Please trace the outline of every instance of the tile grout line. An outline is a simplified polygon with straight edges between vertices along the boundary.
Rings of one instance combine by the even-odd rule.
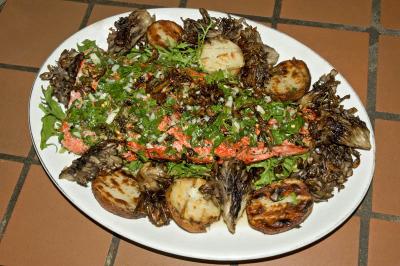
[[[118,251],[120,240],[120,239],[118,236],[114,235],[112,235],[112,239],[110,244],[107,256],[105,262],[104,266],[113,266],[115,262],[116,256]]]
[[[371,218],[378,219],[378,220],[382,220],[390,222],[396,222],[400,223],[400,216],[398,215],[394,215],[382,213],[376,212],[371,212]]]
[[[371,121],[373,129],[375,128],[376,106],[376,95],[377,75],[378,53],[379,36],[380,18],[380,0],[373,0],[372,3],[371,10],[372,14],[371,25],[369,32],[369,40],[368,63],[367,93],[367,111]],[[359,251],[358,256],[358,266],[364,266],[368,265],[369,240],[370,222],[372,211],[372,203],[373,185],[372,183],[362,204],[362,208],[364,209],[363,214],[360,219]]]
[[[282,1],[280,0],[275,0],[273,12],[272,18],[271,20],[272,28],[276,29],[280,18],[281,9],[282,5]]]
[[[90,0],[88,3],[88,5],[86,11],[79,27],[79,30],[83,28],[88,25],[87,24],[89,19],[89,17],[90,17],[93,10],[95,4],[95,0]]]
[[[183,8],[187,7],[187,0],[180,0],[179,7],[183,7]]]
[[[24,163],[28,160],[27,157],[26,157],[15,155],[3,153],[0,153],[0,160],[12,161],[15,162]]]
[[[0,244],[4,235],[9,221],[11,217],[17,201],[25,181],[27,175],[30,169],[31,163],[32,160],[35,154],[35,151],[33,146],[31,146],[31,148],[22,168],[22,169],[17,182],[15,186],[12,194],[7,206],[5,213],[2,218],[0,225]]]
[[[278,22],[282,24],[287,24],[303,26],[326,28],[340,30],[359,32],[368,32],[369,27],[365,27],[353,25],[336,23],[321,22],[315,21],[302,20],[286,18],[278,18]]]
[[[13,70],[17,70],[22,71],[36,73],[39,71],[39,68],[35,67],[26,66],[3,63],[0,63],[0,68]]]
[[[400,114],[391,113],[381,112],[376,111],[375,114],[375,119],[388,120],[396,121],[400,121]]]

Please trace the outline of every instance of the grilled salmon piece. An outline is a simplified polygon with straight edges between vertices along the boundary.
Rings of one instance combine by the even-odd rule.
[[[196,233],[206,232],[206,228],[212,223],[220,219],[220,208],[214,204],[214,202],[210,199],[206,199],[205,195],[199,191],[200,187],[206,184],[206,180],[198,178],[183,178],[179,179],[176,179],[166,192],[167,205],[174,221],[181,227],[189,232]]]
[[[96,199],[103,208],[112,213],[126,218],[134,218],[133,213],[137,206],[140,194],[139,186],[137,182],[132,178],[120,171],[116,171],[108,175],[101,175],[95,178],[92,182],[92,191]]]
[[[266,234],[275,234],[287,231],[301,224],[308,216],[311,213],[313,205],[313,199],[306,186],[301,180],[290,178],[282,181],[273,183],[254,192],[249,201],[246,210],[249,224],[254,229],[262,232]]]

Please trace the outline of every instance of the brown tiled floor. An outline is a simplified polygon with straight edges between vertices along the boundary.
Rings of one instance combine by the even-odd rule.
[[[394,265],[392,266],[399,265],[400,259],[399,247],[400,235],[400,223],[395,223],[386,221],[371,219],[370,230],[369,254],[368,259],[368,266]]]
[[[334,233],[316,244],[312,245],[306,249],[294,252],[293,254],[270,260],[266,260],[262,262],[251,263],[242,265],[255,266],[267,265],[270,266],[289,266],[293,265],[300,266],[318,266],[322,265],[326,266],[347,265],[356,265],[358,258],[358,245],[360,221],[359,217],[353,217]]]
[[[351,1],[345,0],[325,1],[317,0],[284,0],[282,3],[281,18],[287,18],[322,22],[369,26],[371,15],[371,0],[353,0]]]
[[[178,0],[126,0],[122,2],[141,4],[154,5],[160,6],[171,7],[178,7],[180,3],[180,1]]]
[[[400,135],[400,122],[377,120],[375,125],[377,149],[376,167],[373,191],[373,211],[396,215],[400,216],[400,203],[398,195],[400,194],[400,174],[398,170],[398,166],[400,163],[400,153],[398,152],[400,148],[400,143],[398,139]]]
[[[400,106],[399,102],[400,96],[400,92],[398,85],[400,82],[400,64],[394,64],[393,62],[400,60],[400,37],[385,36],[381,36],[379,42],[380,43],[379,48],[378,68],[377,89],[377,101],[376,99],[377,110],[384,112],[400,113]]]
[[[29,133],[27,114],[27,109],[30,92],[31,87],[36,74],[24,72],[4,69],[0,69],[0,98],[2,102],[0,105],[0,113],[2,114],[0,117],[0,153],[6,153],[16,155],[27,156],[28,154],[31,143]],[[15,135],[17,131],[19,134]]]
[[[89,19],[88,22],[89,25],[93,23],[108,17],[123,13],[128,12],[132,10],[132,8],[128,7],[110,6],[100,5],[96,5],[93,9],[93,10]]]
[[[17,204],[7,228],[7,232],[2,240],[0,248],[0,264],[7,265],[102,265],[106,258],[111,237],[109,233],[76,210],[61,194],[53,185],[40,166],[32,166],[27,177]]]
[[[151,251],[120,239],[117,253],[111,252],[106,260],[112,237],[111,233],[89,219],[70,204],[53,185],[40,166],[30,163],[30,158],[24,160],[31,148],[27,120],[27,105],[31,85],[35,76],[35,70],[61,41],[79,29],[81,23],[87,19],[89,24],[109,16],[127,11],[143,5],[170,6],[186,5],[190,7],[201,7],[252,16],[267,25],[278,25],[278,29],[303,42],[325,58],[343,74],[357,91],[375,121],[377,150],[376,169],[372,192],[358,212],[337,230],[327,237],[301,250],[271,259],[265,259],[248,265],[358,265],[362,266],[399,265],[400,257],[397,244],[400,240],[400,210],[398,197],[400,184],[399,165],[400,108],[399,101],[400,68],[398,62],[400,58],[400,0],[337,0],[250,0],[246,1],[154,0],[122,0],[96,3],[88,18],[83,19],[88,9],[87,1],[9,0],[0,15],[0,113],[0,212],[2,221],[0,239],[0,265],[104,265],[167,265],[200,265],[204,264]],[[21,173],[22,181],[29,167],[28,172],[10,219],[5,221],[4,213],[9,205],[8,200],[21,188],[16,185]],[[372,6],[380,3],[380,24],[371,29],[372,13],[379,14]],[[325,28],[327,22],[337,24],[336,29]],[[374,43],[374,30],[379,32],[378,42]],[[274,19],[274,8],[282,19]]]
[[[132,266],[136,265],[149,266],[166,266],[173,265],[186,266],[215,265],[202,262],[193,262],[188,260],[184,260],[171,257],[150,251],[125,241],[121,240],[119,247],[118,253],[115,260],[115,266]]]
[[[234,1],[226,0],[219,1],[213,0],[187,0],[187,7],[196,8],[205,8],[211,10],[221,11],[229,13],[236,13],[249,15],[268,16],[272,16],[274,5],[274,0],[238,0]]]
[[[15,186],[17,182],[22,168],[22,164],[20,163],[9,161],[4,160],[0,160],[0,186],[1,190],[0,197],[0,217],[3,217],[7,208],[9,200],[10,200]]]
[[[400,6],[398,0],[381,0],[381,20],[382,26],[387,28],[394,29],[400,29],[400,19],[399,21]]]
[[[51,52],[65,39],[78,30],[81,21],[86,9],[86,5],[82,3],[71,2],[67,1],[55,1],[37,0],[33,1],[27,0],[13,0],[7,2],[0,16],[0,41],[1,45],[0,54],[0,62],[3,63],[39,67]]]

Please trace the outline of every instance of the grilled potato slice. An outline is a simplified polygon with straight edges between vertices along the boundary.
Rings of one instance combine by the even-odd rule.
[[[305,220],[312,211],[313,203],[312,197],[308,190],[307,186],[300,180],[296,179],[285,179],[285,180],[271,184],[254,192],[249,201],[246,210],[249,224],[254,229],[262,232],[266,234],[275,234],[287,231],[297,226]]]
[[[273,99],[277,100],[286,101],[295,101],[301,98],[308,90],[310,86],[311,82],[311,77],[307,66],[304,61],[300,60],[293,59],[291,60],[287,60],[280,63],[272,69],[272,73],[274,73],[270,79],[266,87],[267,92],[271,95]]]
[[[200,57],[200,64],[206,72],[211,73],[220,70],[226,70],[233,74],[237,74],[244,65],[244,58],[240,47],[231,41],[227,39],[220,37],[216,37],[206,41],[203,46]]]
[[[112,213],[126,218],[134,218],[133,214],[138,202],[140,194],[139,186],[137,182],[132,178],[126,175],[122,171],[117,171],[107,175],[102,175],[95,178],[92,182],[92,191],[96,199],[103,208]]]
[[[166,20],[159,20],[154,22],[148,27],[147,32],[147,39],[150,44],[154,47],[162,47],[166,48],[175,46],[181,39],[183,32],[182,27],[172,21]]]
[[[182,178],[174,181],[174,182],[169,188],[166,193],[167,204],[173,219],[178,225],[187,231],[194,233],[206,232],[206,228],[212,223],[218,220],[220,216],[220,210],[219,206],[216,206],[211,199],[206,199],[204,195],[199,190],[199,188],[208,182],[206,180],[198,178]]]

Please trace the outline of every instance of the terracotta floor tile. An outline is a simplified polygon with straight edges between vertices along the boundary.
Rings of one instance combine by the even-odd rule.
[[[31,143],[29,133],[27,113],[29,97],[31,89],[35,76],[33,73],[24,72],[2,69],[0,69],[0,82],[1,86],[0,93],[0,99],[2,99],[2,103],[0,105],[0,152],[17,155],[26,156],[29,151]]]
[[[381,0],[381,23],[383,27],[387,28],[396,29],[400,29],[400,15],[399,17],[400,11],[400,2],[397,0]]]
[[[111,235],[83,215],[69,203],[53,185],[40,166],[32,166],[28,175],[7,228],[6,233],[2,240],[0,248],[0,265],[103,265],[106,257],[111,239]]]
[[[23,165],[20,163],[10,161],[0,160],[0,186],[1,190],[0,197],[0,217],[3,217],[7,207],[9,201],[14,190],[14,188],[17,182]]]
[[[1,13],[0,20],[0,25],[8,25],[0,27],[0,41],[1,45],[0,54],[0,62],[12,64],[34,66],[39,67],[50,53],[65,39],[77,31],[81,22],[87,6],[86,4],[67,1],[55,1],[37,0],[33,1],[27,0],[15,0],[8,1]]]
[[[108,17],[127,12],[133,11],[133,9],[128,7],[121,7],[102,5],[95,5],[93,9],[90,17],[88,21],[88,25]]]
[[[180,2],[180,0],[124,0],[124,2],[134,3],[141,4],[156,5],[164,7],[178,7]]]
[[[359,235],[360,219],[357,217],[352,217],[347,223],[342,226],[339,230],[335,232],[327,238],[303,250],[278,258],[255,263],[241,264],[239,265],[258,266],[264,265],[279,266],[318,266],[357,265],[358,259],[358,249]]]
[[[168,256],[159,254],[145,249],[137,246],[131,243],[121,240],[119,246],[118,251],[115,262],[114,266],[134,266],[138,265],[145,266],[166,266],[170,265],[189,266],[197,266],[216,265],[212,264],[194,262],[186,260],[178,259]]]
[[[353,32],[335,30],[311,27],[291,25],[285,25],[279,24],[277,29],[288,34],[308,46],[328,61],[342,74],[355,90],[365,105],[366,101],[367,89],[368,59],[368,41],[369,37],[367,33]],[[279,51],[279,47],[275,47]]]
[[[377,88],[377,92],[376,107],[378,111],[391,112],[396,113],[400,113],[400,106],[399,102],[400,96],[400,90],[398,89],[398,85],[400,82],[400,64],[392,63],[400,60],[400,37],[380,36],[379,42],[378,55],[378,69]]]
[[[280,17],[312,21],[346,24],[366,26],[370,24],[371,12],[371,0],[353,0],[351,1],[345,0],[327,1],[315,0],[286,0],[282,2],[281,14]]]
[[[368,266],[380,266],[399,265],[400,259],[399,247],[400,237],[400,223],[395,223],[386,221],[371,219],[370,224],[369,242],[368,259]]]
[[[274,0],[238,0],[234,1],[224,0],[219,1],[213,0],[187,0],[187,7],[196,8],[206,8],[206,9],[219,11],[231,13],[244,14],[250,15],[267,16],[272,16],[273,12],[274,4]]]
[[[400,165],[400,152],[399,154],[400,145],[398,138],[400,134],[400,122],[377,120],[375,124],[376,144],[377,148],[376,159],[376,165],[373,183],[373,201],[372,205],[373,211],[396,215],[400,215],[399,195],[400,193],[400,174],[398,170],[398,165]]]

